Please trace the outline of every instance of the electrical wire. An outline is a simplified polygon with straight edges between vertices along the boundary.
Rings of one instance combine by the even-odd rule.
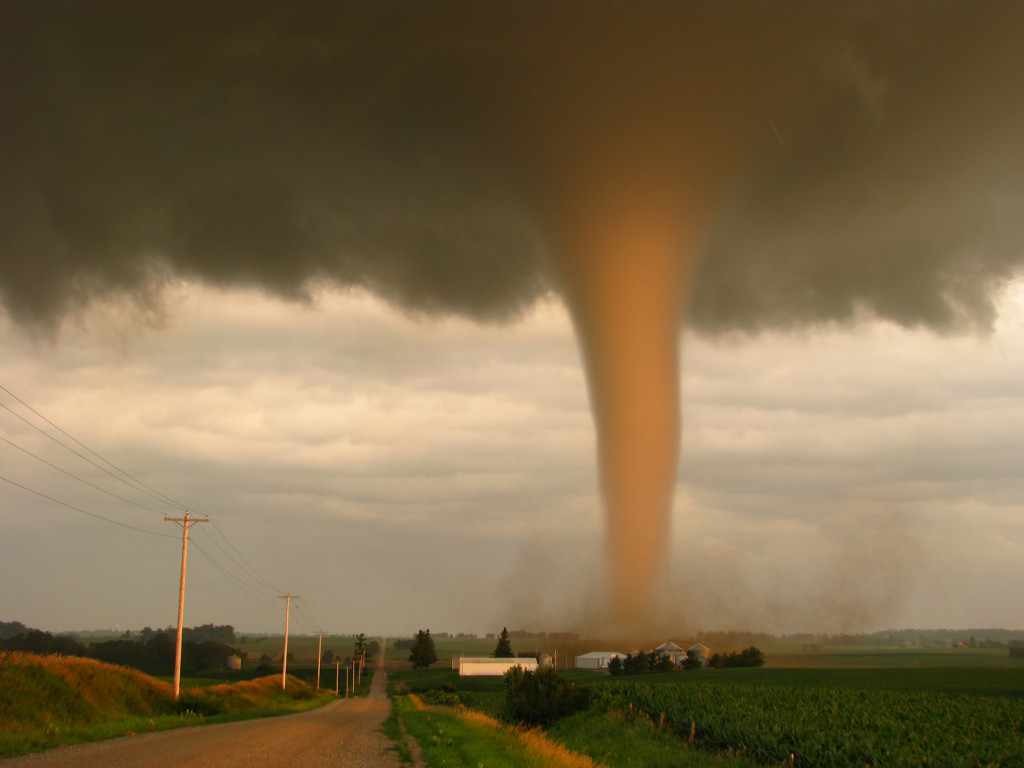
[[[60,446],[119,482],[161,503],[178,510],[186,510],[190,507],[148,485],[116,465],[60,427],[1,384],[0,389],[41,420],[104,464],[103,466],[53,435],[2,402],[0,407]],[[234,554],[227,549],[203,528],[192,529],[203,533],[239,571],[237,575],[193,539],[193,545],[214,568],[237,589],[256,602],[271,609],[273,605],[260,597],[283,591],[264,577],[240,551],[221,528],[211,520],[212,528]],[[153,536],[176,539],[176,535],[154,532],[100,515],[41,492],[1,475],[0,479],[25,491],[75,511],[108,523]],[[54,469],[81,483],[138,508],[157,514],[164,513],[101,487],[39,456],[1,435],[0,440]],[[302,615],[315,625],[315,620],[304,602],[300,602],[296,614],[297,623],[308,632],[314,631],[305,626]]]
[[[54,423],[1,384],[0,389],[45,422],[118,473],[116,474],[55,437],[28,419],[11,409],[8,405],[0,403],[0,406],[19,419],[51,440],[116,480],[129,486],[160,502],[179,509],[186,509],[187,506],[162,493],[157,491],[108,460]]]
[[[221,528],[217,525],[215,521],[211,521],[212,528],[220,535],[228,546],[233,550],[255,578],[258,581],[271,591],[278,593],[285,591],[263,577],[259,572],[241,553],[228,538]]]
[[[193,541],[192,546],[204,556],[210,564],[240,591],[253,600],[269,608],[274,608],[273,604],[267,602],[263,600],[257,595],[252,593],[246,585],[235,578],[226,570],[208,553],[197,542]]]
[[[168,538],[178,538],[175,536],[152,531],[105,517],[101,515],[91,512],[36,490],[1,475],[0,479],[21,489],[45,499],[86,515],[118,526],[150,535]]]
[[[54,469],[79,482],[115,498],[144,510],[163,515],[164,513],[117,494],[80,477],[71,472],[64,469],[41,457],[1,435],[0,440],[9,445]]]

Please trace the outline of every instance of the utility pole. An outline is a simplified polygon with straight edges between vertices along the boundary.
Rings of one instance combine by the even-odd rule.
[[[340,666],[343,662],[340,660],[335,660],[334,663],[336,667],[336,690],[335,688],[336,697],[340,692],[340,685],[339,687],[340,680]]]
[[[285,595],[279,595],[278,597],[286,600],[285,630],[283,656],[282,673],[282,681],[281,686],[283,691],[286,687],[286,677],[288,646],[290,609],[290,603],[292,599],[298,599],[299,596],[289,594]]]
[[[170,521],[180,524],[183,529],[182,559],[180,579],[177,629],[174,674],[174,696],[176,701],[180,691],[180,674],[183,628],[183,616],[185,592],[188,541],[190,527],[194,524],[202,522],[209,522],[209,517],[192,519],[187,509],[183,518],[164,517],[164,521]]]
[[[317,677],[316,690],[319,691],[320,687],[321,660],[322,654],[322,641],[323,631],[320,629],[319,634],[317,661]]]

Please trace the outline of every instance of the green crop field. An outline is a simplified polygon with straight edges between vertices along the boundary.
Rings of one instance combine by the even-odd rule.
[[[595,728],[621,727],[631,746],[614,755],[616,739],[610,738],[598,757],[607,765],[636,765],[649,732],[651,754],[668,754],[673,740],[681,756],[688,741],[702,754],[743,756],[743,764],[778,766],[792,758],[795,765],[882,768],[886,766],[1024,766],[1024,662],[1010,657],[1005,649],[951,649],[835,647],[825,650],[797,651],[769,659],[769,667],[691,671],[614,678],[604,672],[577,670],[567,673],[570,679],[593,687],[591,710],[558,723],[550,731],[555,738],[576,749],[587,749]],[[502,678],[460,678],[445,660],[426,671],[399,670],[391,673],[393,691],[423,694],[438,688],[453,690],[464,705],[498,716],[505,698]],[[675,757],[658,765],[701,765],[693,755]]]
[[[878,668],[919,667],[993,667],[1009,669],[1024,669],[1024,659],[1009,656],[1006,648],[868,648],[861,646],[835,646],[824,650],[804,651],[789,649],[781,649],[767,655],[767,667],[798,667],[821,668],[837,667]]]
[[[1024,699],[1007,697],[918,693],[816,686],[810,687],[767,686],[750,684],[714,685],[705,684],[661,685],[628,683],[599,686],[596,705],[601,709],[640,712],[682,738],[691,733],[700,745],[713,749],[728,749],[770,764],[793,754],[796,764],[850,768],[922,765],[947,766],[1007,766],[1024,764]]]

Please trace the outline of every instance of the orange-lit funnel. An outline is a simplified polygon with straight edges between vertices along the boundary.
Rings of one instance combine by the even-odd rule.
[[[590,396],[597,432],[598,454],[606,521],[605,548],[609,565],[605,608],[614,622],[634,624],[649,620],[658,582],[668,576],[671,504],[679,454],[680,413],[679,396],[679,328],[692,262],[685,250],[684,221],[676,206],[644,195],[618,195],[614,198],[575,200],[570,214],[563,221],[562,241],[557,260],[587,368]]]

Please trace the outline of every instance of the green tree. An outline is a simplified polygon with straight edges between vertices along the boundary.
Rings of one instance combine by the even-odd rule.
[[[683,668],[686,670],[695,670],[703,668],[703,663],[696,650],[689,650],[683,664]],[[720,654],[715,654],[719,659],[718,666],[721,666],[721,658]],[[714,661],[714,657],[713,656],[711,666],[716,667]]]
[[[357,658],[361,656],[365,655],[367,646],[366,639],[366,635],[363,633],[359,633],[356,637],[354,648],[354,654]]]
[[[739,655],[740,661],[740,666],[751,667],[763,666],[765,663],[765,658],[763,652],[757,648],[752,646],[743,650]]]
[[[590,688],[571,682],[551,667],[542,667],[535,671],[525,671],[519,666],[514,666],[505,673],[506,698],[502,708],[502,717],[509,722],[534,726],[547,726],[559,719],[586,709],[590,701]]]
[[[418,631],[414,644],[410,653],[409,659],[414,669],[427,669],[429,666],[437,661],[437,657],[433,638],[431,637],[429,629]]]
[[[676,663],[671,655],[666,653],[658,656],[657,660],[654,666],[654,670],[658,672],[665,673],[673,671],[676,667]]]
[[[507,628],[503,628],[492,656],[496,658],[513,658],[515,655],[512,649],[509,634]]]

